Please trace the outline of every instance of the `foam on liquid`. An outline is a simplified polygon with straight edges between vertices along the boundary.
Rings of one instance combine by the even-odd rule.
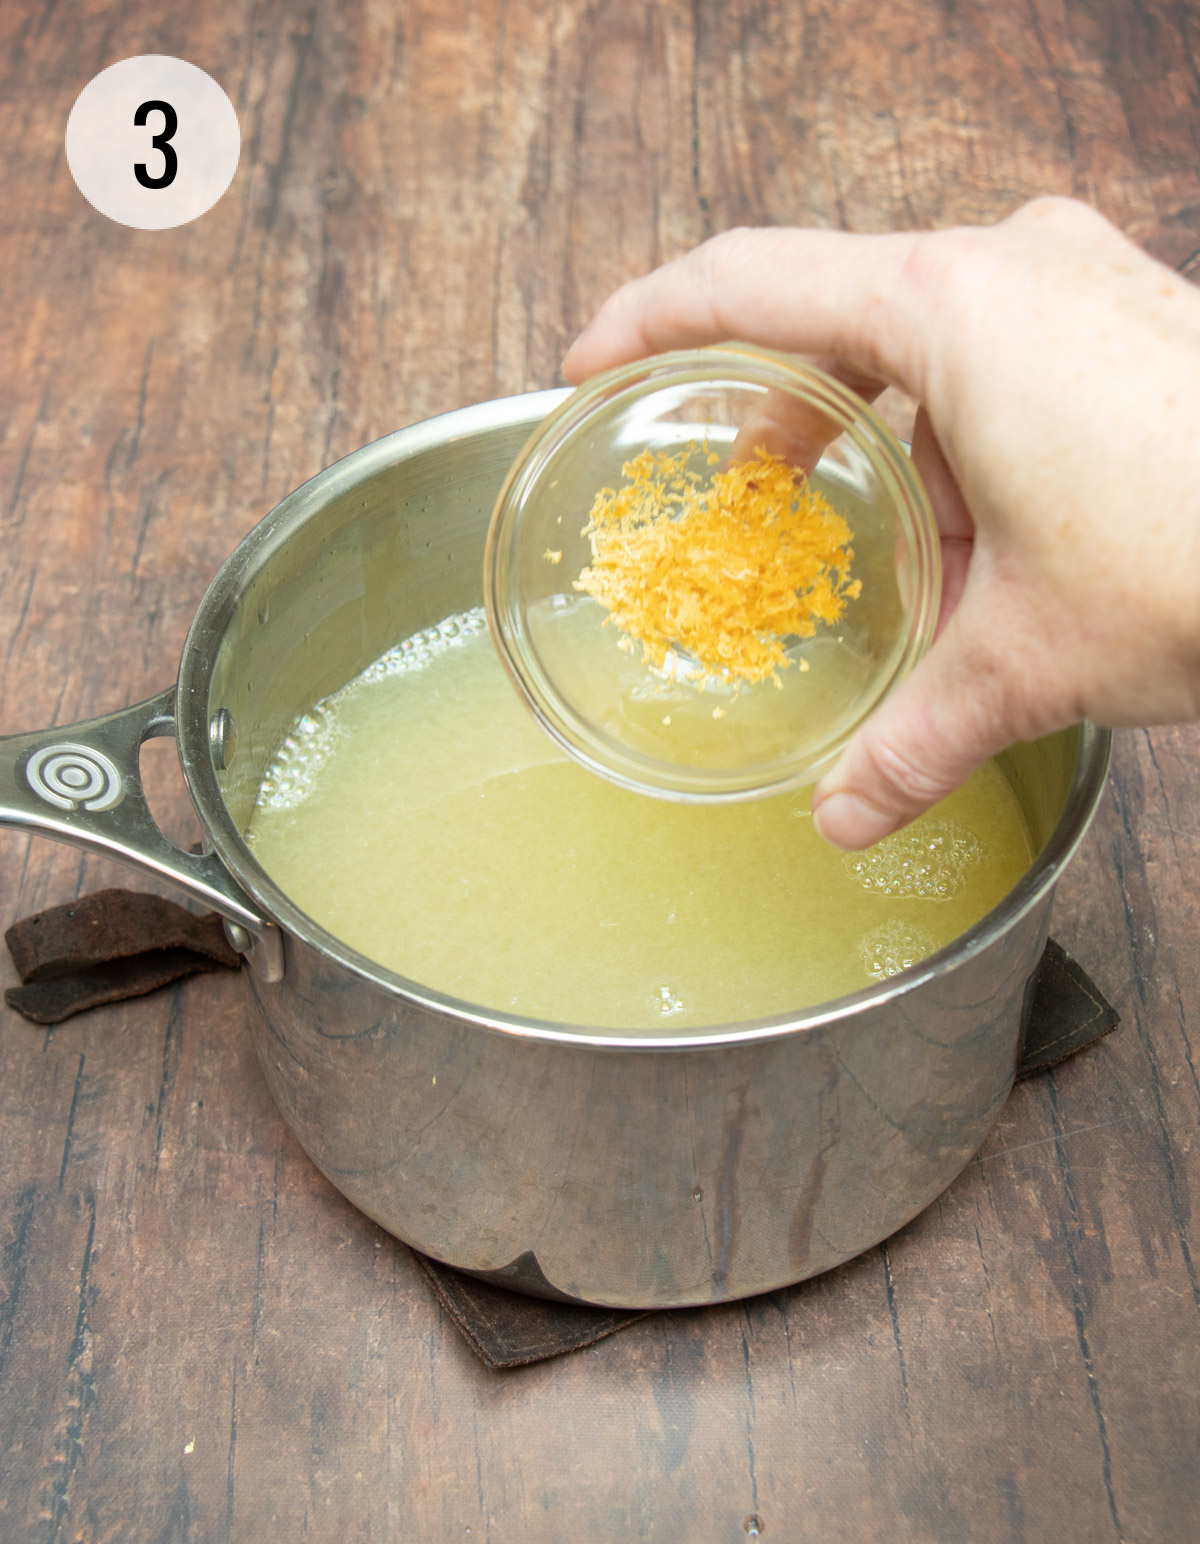
[[[482,611],[473,611],[408,639],[299,720],[268,769],[247,835],[261,864],[306,913],[361,953],[430,988],[481,1006],[571,1024],[652,1031],[725,1024],[801,1010],[890,977],[944,946],[997,903],[1028,867],[1033,849],[1016,798],[999,767],[991,763],[923,819],[865,853],[844,855],[821,843],[811,820],[808,790],[725,807],[675,804],[621,790],[568,760],[527,715],[494,656]]]

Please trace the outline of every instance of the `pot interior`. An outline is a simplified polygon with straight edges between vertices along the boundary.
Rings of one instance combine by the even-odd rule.
[[[212,584],[189,635],[180,676],[180,749],[193,796],[219,853],[248,888],[269,900],[275,888],[241,841],[268,763],[299,717],[402,639],[451,615],[481,605],[484,542],[491,510],[509,466],[532,430],[565,393],[545,392],[461,410],[396,433],[351,455],[288,497],[243,541]],[[1038,854],[1033,870],[1056,868],[1085,829],[1107,766],[1107,736],[1086,726],[1010,748],[999,759],[1023,807]],[[226,767],[214,766],[208,727],[222,708],[232,716],[237,747]]]
[[[221,800],[240,835],[249,820],[268,762],[300,715],[408,635],[482,603],[483,547],[490,514],[504,476],[530,431],[561,393],[544,393],[487,406],[500,410],[491,416],[475,408],[400,432],[355,453],[288,497],[236,551],[206,596],[204,637],[211,641],[211,680],[195,683],[204,693],[205,723],[223,707],[232,715],[237,738],[233,762],[215,774]],[[443,434],[420,434],[448,420],[460,420]],[[201,625],[198,616],[188,652]]]

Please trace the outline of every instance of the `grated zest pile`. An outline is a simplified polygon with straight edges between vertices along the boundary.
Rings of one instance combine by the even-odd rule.
[[[677,453],[646,450],[622,467],[627,484],[618,490],[604,488],[597,494],[584,530],[593,558],[573,586],[600,602],[611,613],[605,620],[642,645],[644,662],[662,668],[673,646],[688,652],[704,669],[732,680],[759,683],[790,663],[783,650],[786,637],[813,637],[818,623],[835,623],[861,591],[861,581],[849,579],[852,531],[799,469],[760,446],[752,458],[714,472],[708,485],[691,463],[697,448],[693,442]],[[709,453],[708,465],[716,465],[720,457]]]

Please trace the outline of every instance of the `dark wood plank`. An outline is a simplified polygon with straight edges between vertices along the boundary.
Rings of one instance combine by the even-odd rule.
[[[0,1536],[9,1541],[409,1538],[736,1540],[753,1514],[769,1539],[1191,1540],[1200,1519],[1194,1436],[1200,1427],[1200,1241],[1196,1234],[1200,891],[1199,731],[1122,735],[1101,817],[1061,888],[1056,931],[1119,1005],[1126,1027],[1093,1052],[1017,1089],[978,1160],[936,1205],[884,1247],[804,1287],[739,1306],[653,1318],[565,1361],[488,1376],[441,1317],[407,1253],[338,1198],[305,1158],[273,1109],[250,1048],[238,982],[214,977],[44,1033],[0,1017]],[[1200,15],[1170,0],[869,5],[862,0],[440,5],[223,0],[201,7],[14,0],[0,9],[0,404],[0,729],[11,731],[120,706],[169,682],[192,613],[223,556],[278,498],[328,462],[401,423],[462,403],[552,383],[570,335],[615,283],[735,222],[809,222],[869,230],[995,219],[1044,190],[1087,196],[1171,264],[1200,250]],[[223,81],[242,117],[243,165],[223,202],[194,225],[156,234],[121,230],[84,205],[68,177],[61,140],[73,96],[106,63],[149,50],[187,56]],[[113,865],[7,834],[0,843],[5,920],[124,877]],[[162,767],[154,777],[164,819],[186,829],[186,798]]]

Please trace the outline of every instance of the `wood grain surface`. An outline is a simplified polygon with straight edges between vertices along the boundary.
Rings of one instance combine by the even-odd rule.
[[[1180,1544],[1200,1536],[1200,1052],[1200,730],[1122,734],[1099,820],[1060,889],[1055,930],[1122,1010],[1125,1027],[1096,1050],[1016,1089],[985,1149],[938,1203],[886,1245],[808,1285],[735,1306],[651,1317],[587,1352],[506,1375],[486,1374],[441,1316],[407,1252],[343,1202],[306,1159],[274,1110],[252,1054],[238,981],[210,976],[45,1033],[0,1016],[0,1539],[6,1544],[293,1540],[682,1541],[961,1541],[1120,1540]],[[115,708],[170,683],[190,616],[223,557],[278,498],[337,457],[400,425],[451,406],[555,383],[564,345],[614,284],[736,222],[812,223],[867,231],[993,219],[1046,190],[1088,197],[1161,258],[1194,270],[1200,245],[1200,12],[1185,0],[892,0],[610,0],[606,3],[221,0],[171,7],[142,0],[6,0],[0,11],[0,522],[0,731],[17,731]],[[242,165],[225,198],[194,224],[158,233],[117,227],[83,202],[64,163],[63,128],[76,93],[106,64],[147,51],[185,56],[226,86],[243,125]],[[2,835],[3,921],[127,876],[74,850]],[[187,799],[159,755],[149,770],[165,824],[186,833]]]

